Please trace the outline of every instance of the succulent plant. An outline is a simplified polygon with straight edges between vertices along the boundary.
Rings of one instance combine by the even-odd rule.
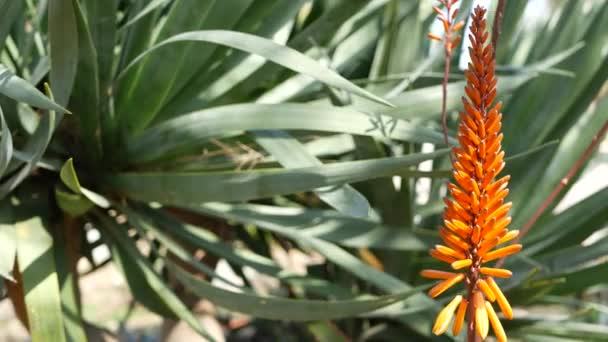
[[[0,21],[0,198],[0,269],[7,295],[34,341],[85,341],[95,323],[83,313],[79,284],[86,275],[112,262],[122,273],[136,302],[165,319],[183,320],[204,337],[214,339],[194,313],[194,303],[202,298],[219,308],[217,320],[227,322],[240,312],[248,317],[246,325],[277,340],[402,340],[405,335],[413,341],[457,339],[453,335],[433,336],[432,326],[443,305],[425,295],[428,282],[418,276],[421,270],[441,267],[425,251],[442,240],[435,227],[439,225],[452,169],[441,123],[444,54],[439,44],[424,38],[429,29],[440,38],[433,25],[436,16],[430,1],[368,0],[38,0],[0,1],[4,21]],[[497,89],[503,102],[504,174],[509,174],[511,228],[526,227],[525,248],[505,262],[514,275],[500,286],[514,309],[522,312],[503,324],[510,337],[538,340],[553,337],[605,340],[608,330],[599,323],[603,306],[593,302],[606,270],[606,237],[587,239],[607,225],[608,189],[604,184],[569,208],[554,210],[576,181],[598,141],[606,130],[608,107],[604,86],[607,74],[608,2],[570,0],[548,4],[544,14],[528,21],[526,1],[507,1],[496,58]],[[459,145],[457,130],[467,76],[466,72],[468,31],[461,42],[451,40],[451,69],[445,102],[448,146]],[[306,255],[310,261],[291,269],[276,256],[280,253]],[[565,308],[566,316],[536,315],[528,309],[549,304]],[[469,19],[473,1],[462,0],[453,24]],[[255,280],[270,277],[277,285],[261,291]],[[110,251],[106,260],[93,257],[93,251],[104,246]],[[217,269],[220,263],[228,265],[238,281]],[[239,330],[226,323],[227,336]]]

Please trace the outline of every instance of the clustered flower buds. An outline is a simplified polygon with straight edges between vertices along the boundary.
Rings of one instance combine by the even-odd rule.
[[[460,114],[461,120],[458,130],[459,147],[454,147],[453,174],[456,183],[447,184],[452,199],[445,199],[446,207],[443,217],[444,224],[439,233],[445,245],[437,245],[430,252],[431,257],[450,264],[452,271],[424,270],[420,273],[423,277],[442,280],[430,290],[429,295],[434,298],[461,281],[466,283],[466,296],[458,295],[438,314],[433,330],[436,335],[444,334],[455,315],[452,331],[455,336],[460,333],[466,319],[471,330],[475,331],[484,340],[491,325],[498,340],[502,342],[508,339],[491,303],[497,303],[506,319],[512,319],[513,313],[510,305],[494,278],[508,278],[512,275],[510,271],[502,268],[486,267],[488,263],[519,252],[523,246],[517,244],[502,246],[518,236],[519,231],[509,231],[507,227],[511,221],[509,214],[511,202],[503,203],[509,192],[507,187],[509,175],[496,180],[497,175],[504,169],[504,153],[501,149],[502,133],[500,133],[502,115],[500,111],[503,103],[492,104],[496,97],[495,63],[492,44],[486,44],[489,35],[486,29],[485,9],[477,6],[472,16],[469,53],[471,61],[465,74],[467,81],[465,88],[466,97],[462,98],[464,109]],[[449,16],[439,15],[448,29],[450,25]],[[448,8],[457,1],[444,0],[443,4]]]
[[[439,2],[444,5],[446,9],[445,14],[438,6],[433,6],[433,10],[437,13],[437,19],[442,22],[444,30],[444,38],[432,33],[427,34],[428,38],[439,41],[444,41],[445,51],[446,49],[446,55],[451,56],[451,52],[453,47],[457,46],[461,39],[461,35],[456,35],[456,37],[452,38],[453,33],[458,32],[464,25],[464,21],[455,22],[455,18],[459,10],[453,6],[459,1],[457,0],[440,0]]]

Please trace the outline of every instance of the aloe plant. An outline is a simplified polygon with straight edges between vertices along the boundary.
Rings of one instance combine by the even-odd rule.
[[[425,251],[440,240],[436,227],[440,222],[450,165],[440,121],[444,62],[440,45],[425,38],[436,17],[428,1],[367,0],[153,0],[0,0],[3,18],[0,24],[0,130],[0,269],[7,295],[34,341],[85,341],[92,321],[81,312],[79,283],[84,276],[75,265],[86,258],[93,272],[110,261],[121,271],[137,303],[166,319],[182,320],[202,336],[214,339],[193,312],[191,297],[205,299],[220,309],[223,318],[239,312],[252,317],[248,324],[279,339],[293,333],[301,340],[337,341],[342,340],[458,340],[453,335],[434,337],[430,328],[443,305],[425,295],[428,283],[417,275],[422,269],[440,267]],[[554,1],[531,23],[525,17],[526,1],[507,1],[496,58],[498,89],[504,102],[503,145],[510,179],[511,227],[522,227],[533,218],[608,120],[608,102],[602,89],[607,76],[608,4],[603,1]],[[606,238],[587,239],[608,223],[608,189],[604,187],[569,208],[555,213],[554,208],[578,179],[577,171],[533,224],[522,242],[524,249],[506,262],[514,277],[500,285],[517,313],[515,320],[502,322],[510,337],[534,340],[560,338],[604,340],[608,333],[599,318],[605,307],[591,300],[606,281],[597,275],[607,270]],[[459,65],[469,55],[462,43],[453,48],[446,102],[449,145],[454,145],[465,80]],[[323,261],[302,273],[284,268],[272,251],[277,249],[315,255]],[[276,279],[278,285],[268,294],[257,291],[254,283],[259,274]],[[533,314],[527,309],[549,305],[559,305],[567,315]],[[238,284],[217,269],[218,261],[226,262],[242,281]],[[456,22],[469,17],[473,1],[462,0]],[[103,244],[111,250],[107,261],[93,258],[93,250]],[[102,237],[91,242],[85,234],[95,228]],[[299,328],[295,333],[277,321],[288,321]]]

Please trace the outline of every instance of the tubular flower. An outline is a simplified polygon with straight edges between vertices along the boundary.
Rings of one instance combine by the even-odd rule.
[[[491,45],[488,41],[484,8],[478,6],[472,15],[471,33],[469,37],[471,44],[469,50],[471,61],[465,74],[467,81],[465,88],[466,97],[462,98],[464,106],[458,131],[459,147],[454,147],[453,174],[456,182],[447,184],[452,199],[445,199],[444,224],[439,233],[446,245],[438,245],[430,251],[431,256],[450,265],[451,271],[423,270],[421,276],[441,281],[428,292],[434,298],[463,280],[467,290],[466,297],[456,296],[438,315],[433,331],[437,335],[445,332],[453,317],[456,316],[452,331],[455,335],[459,334],[466,317],[471,332],[473,328],[482,339],[487,337],[490,325],[499,341],[507,341],[506,335],[491,303],[497,303],[507,320],[514,316],[510,305],[493,278],[511,278],[511,271],[485,264],[518,252],[522,246],[518,244],[502,246],[517,236],[519,232],[506,229],[512,218],[508,217],[511,203],[505,203],[509,175],[495,180],[504,167],[504,153],[501,149],[501,102],[493,104],[496,94],[495,62]]]
[[[462,37],[457,34],[453,38],[453,34],[459,31],[464,25],[464,21],[455,22],[455,18],[458,12],[458,9],[453,9],[458,0],[439,0],[440,4],[445,6],[445,13],[438,6],[433,6],[433,10],[436,12],[438,20],[443,24],[444,34],[443,38],[433,33],[428,33],[427,36],[430,40],[443,41],[446,52],[446,55],[451,55],[453,47],[457,46]]]

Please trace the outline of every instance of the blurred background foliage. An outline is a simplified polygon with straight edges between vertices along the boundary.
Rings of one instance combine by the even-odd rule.
[[[429,329],[441,304],[427,298],[419,270],[436,264],[426,252],[437,240],[450,164],[439,124],[443,62],[442,47],[424,38],[429,31],[440,33],[429,0],[0,0],[0,101],[1,111],[0,164],[0,270],[3,299],[10,300],[34,341],[84,341],[98,335],[101,324],[83,315],[80,282],[110,262],[121,271],[137,304],[167,320],[181,320],[208,340],[328,341],[393,341],[460,340],[464,337],[433,337]],[[608,119],[605,81],[608,74],[608,2],[601,0],[507,1],[497,56],[500,100],[504,101],[504,137],[515,229],[527,223]],[[507,262],[515,277],[501,283],[515,308],[515,320],[503,323],[511,338],[529,341],[608,341],[605,277],[608,272],[608,188],[603,183],[571,207],[555,207],[577,182],[581,169],[524,238],[524,250]],[[466,44],[454,53],[447,100],[449,134],[454,136],[464,83],[462,74],[467,62]],[[474,1],[461,0],[459,18],[466,19]],[[492,21],[497,1],[478,1],[489,8]],[[200,320],[202,302],[211,318]],[[93,253],[104,247],[109,253]]]

